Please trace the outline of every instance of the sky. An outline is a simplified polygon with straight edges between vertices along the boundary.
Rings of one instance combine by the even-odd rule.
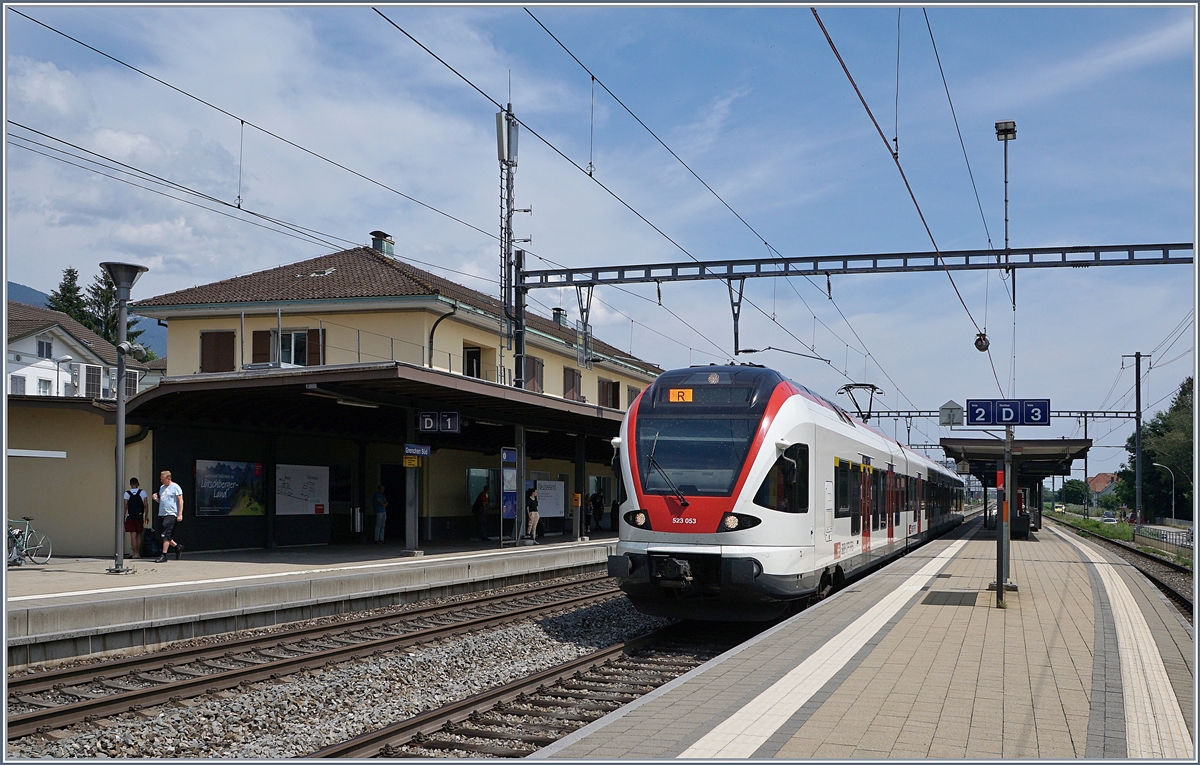
[[[531,268],[762,257],[770,254],[815,255],[928,251],[933,246],[896,166],[808,8],[535,7],[529,9],[610,92],[593,79],[522,7],[353,6],[125,7],[16,5],[5,8],[5,264],[7,279],[49,292],[70,266],[87,282],[103,260],[124,260],[150,267],[134,289],[135,300],[368,243],[372,229],[392,233],[398,256],[487,293],[497,295],[499,208],[494,102],[507,103],[529,128],[521,136],[516,174],[516,237],[530,238]],[[1018,136],[1009,146],[1009,227],[1012,247],[1193,242],[1196,235],[1196,7],[819,7],[817,11],[887,140],[892,141],[936,245],[944,250],[1004,247],[1004,154],[993,123],[1015,119]],[[1127,353],[1153,353],[1142,383],[1146,415],[1169,405],[1172,393],[1194,367],[1195,271],[1188,265],[1022,271],[1013,311],[1007,282],[989,273],[877,274],[805,280],[748,280],[739,344],[819,355],[820,361],[775,350],[739,358],[765,364],[849,407],[836,390],[847,382],[873,382],[886,409],[936,409],[945,401],[1001,397],[1050,398],[1055,410],[1132,410],[1134,375]],[[665,368],[729,361],[734,343],[727,289],[722,282],[695,282],[650,286],[598,289],[591,318],[597,338]],[[40,155],[59,139],[212,197],[203,209]],[[1090,474],[1119,468],[1130,422],[1091,422]],[[574,292],[532,291],[532,311],[579,313]],[[1080,422],[1062,418],[1047,428],[1018,430],[1018,437],[1082,437]],[[324,244],[289,236],[249,211],[319,232]],[[915,421],[910,441],[927,444],[952,433],[931,421]],[[157,82],[21,16],[16,10],[161,80]],[[981,328],[992,339],[990,359],[972,346]],[[881,420],[883,430],[908,440],[903,421]]]

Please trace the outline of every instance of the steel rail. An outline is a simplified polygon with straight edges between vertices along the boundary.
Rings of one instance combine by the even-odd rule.
[[[314,758],[361,758],[378,756],[384,746],[402,744],[416,735],[432,733],[448,723],[461,723],[474,712],[486,710],[501,702],[510,702],[531,689],[566,678],[628,651],[642,647],[662,638],[676,626],[672,625],[634,639],[613,645],[570,661],[421,714],[317,751],[307,756]]]
[[[540,595],[602,581],[607,576],[596,576],[564,583],[545,585],[520,592],[492,593],[453,603],[421,606],[405,611],[357,618],[330,624],[322,624],[283,630],[265,635],[251,635],[211,644],[184,647],[127,657],[107,659],[100,663],[80,665],[25,675],[10,676],[7,681],[7,691],[29,694],[51,690],[57,685],[71,685],[116,678],[127,674],[132,669],[140,669],[165,662],[184,663],[201,659],[220,659],[230,652],[249,650],[264,643],[293,642],[316,639],[329,634],[339,634],[347,629],[354,630],[443,614],[524,597]]]
[[[416,630],[406,634],[373,639],[264,663],[198,676],[185,675],[179,680],[145,688],[134,689],[13,716],[8,719],[8,739],[14,739],[34,733],[163,703],[201,695],[278,677],[447,637],[455,634],[522,620],[534,616],[615,596],[619,591],[614,588],[601,592],[588,594],[451,624]],[[171,670],[171,664],[145,662],[149,668]],[[278,635],[261,638],[260,644],[278,644]]]

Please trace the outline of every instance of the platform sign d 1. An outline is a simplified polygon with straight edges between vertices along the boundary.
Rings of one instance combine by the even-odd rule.
[[[517,450],[513,447],[502,447],[501,452],[501,459],[502,463],[511,463],[515,464],[517,461]]]
[[[967,399],[966,420],[968,426],[1050,426],[1050,399]]]

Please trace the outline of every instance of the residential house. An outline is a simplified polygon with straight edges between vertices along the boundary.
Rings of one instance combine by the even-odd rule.
[[[8,300],[8,337],[6,357],[7,390],[10,395],[66,396],[99,399],[115,399],[117,351],[113,345],[65,313]],[[147,366],[127,357],[126,394],[130,398],[140,390],[140,381],[147,371]]]

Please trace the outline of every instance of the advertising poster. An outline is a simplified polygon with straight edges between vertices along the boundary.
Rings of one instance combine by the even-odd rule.
[[[329,513],[329,468],[325,466],[310,466],[277,464],[276,469],[276,515],[320,515]]]
[[[565,483],[557,481],[540,481],[536,482],[539,507],[539,514],[541,518],[556,518],[565,516]]]
[[[517,469],[505,467],[502,471],[502,493],[501,497],[502,517],[506,519],[515,519],[517,515],[518,502],[517,491]]]
[[[261,516],[265,514],[264,472],[262,463],[197,460],[195,471],[196,497],[195,502],[196,514],[204,516]]]

